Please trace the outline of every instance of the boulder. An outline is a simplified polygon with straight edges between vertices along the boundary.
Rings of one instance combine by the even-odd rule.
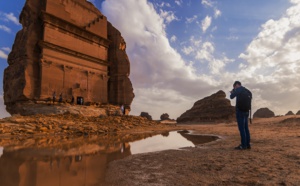
[[[234,121],[235,119],[235,107],[231,105],[230,100],[226,98],[226,95],[224,91],[221,90],[211,95],[195,102],[192,108],[188,110],[179,117],[177,119],[177,123],[187,123],[208,122],[223,122]]]
[[[292,111],[288,111],[285,115],[287,116],[290,115],[295,115]]]
[[[146,112],[141,112],[140,116],[143,117],[147,118],[148,120],[152,120],[152,116],[148,114],[150,113]]]
[[[274,112],[270,110],[267,108],[262,108],[258,109],[253,115],[253,118],[270,118],[275,116]]]
[[[167,113],[163,113],[160,117],[161,120],[170,120],[169,115]]]

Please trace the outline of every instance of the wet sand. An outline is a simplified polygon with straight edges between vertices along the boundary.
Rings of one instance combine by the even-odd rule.
[[[177,128],[183,128],[196,131],[200,134],[208,134],[219,135],[222,139],[218,141],[179,150],[171,150],[133,155],[121,160],[114,161],[110,163],[106,177],[106,185],[250,185],[300,185],[300,116],[286,116],[267,119],[255,119],[250,126],[252,150],[234,150],[234,147],[240,144],[240,139],[236,123],[211,125],[211,124],[177,126]]]

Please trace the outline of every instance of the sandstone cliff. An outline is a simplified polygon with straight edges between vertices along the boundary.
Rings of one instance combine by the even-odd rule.
[[[8,62],[9,66],[5,69],[3,81],[4,99],[7,111],[12,114],[23,114],[15,107],[26,106],[26,102],[35,101],[46,101],[53,98],[53,95],[61,95],[62,100],[81,99],[85,102],[92,103],[125,105],[127,114],[130,110],[130,106],[134,97],[132,85],[129,78],[130,72],[130,63],[125,50],[126,44],[119,31],[110,24],[105,16],[92,4],[85,0],[27,0],[20,15],[20,22],[23,28],[17,33],[11,52],[8,57]]]
[[[234,121],[235,119],[235,107],[231,105],[230,100],[226,99],[226,95],[225,92],[220,90],[216,93],[202,99],[196,102],[190,110],[188,110],[180,116],[177,120],[178,123],[187,123],[208,122],[219,122]]]

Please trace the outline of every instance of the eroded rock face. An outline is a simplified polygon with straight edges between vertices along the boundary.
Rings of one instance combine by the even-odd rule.
[[[296,115],[300,115],[300,109],[296,114]]]
[[[134,97],[132,85],[129,77],[130,67],[130,63],[125,51],[126,45],[119,31],[110,24],[105,16],[92,4],[85,0],[27,0],[20,15],[20,22],[23,28],[17,33],[12,50],[8,57],[8,62],[9,66],[5,69],[3,81],[4,99],[7,111],[12,114],[23,114],[15,109],[16,104],[20,105],[29,101],[45,101],[51,99],[55,93],[57,97],[62,94],[62,100],[70,100],[73,98],[83,98],[84,102],[99,103],[110,103],[118,105],[124,104],[128,112],[130,109],[130,105]]]
[[[270,118],[275,116],[274,112],[270,110],[267,108],[262,108],[258,109],[253,115],[253,118]]]
[[[177,120],[178,123],[187,123],[208,122],[215,122],[234,121],[235,119],[235,107],[231,105],[230,100],[226,99],[226,95],[224,91],[221,90],[216,93],[202,99],[196,102],[190,110],[188,110],[180,116]]]
[[[113,24],[108,23],[108,37],[111,42],[109,47],[108,54],[108,58],[110,63],[109,80],[109,102],[113,104],[122,104],[125,106],[126,110],[130,109],[130,106],[134,97],[133,89],[132,84],[129,78],[130,72],[130,63],[127,55],[125,50],[126,48],[126,43],[120,32],[116,28],[111,25]]]
[[[291,111],[287,111],[289,112],[285,114],[286,116],[291,115],[296,115]]]

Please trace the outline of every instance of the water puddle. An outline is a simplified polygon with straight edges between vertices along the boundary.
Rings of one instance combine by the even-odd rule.
[[[104,183],[106,169],[109,162],[127,157],[134,154],[150,152],[194,146],[198,144],[205,143],[217,140],[218,138],[214,136],[205,136],[195,135],[187,131],[174,131],[164,133],[160,135],[146,134],[123,134],[123,136],[115,135],[98,136],[94,137],[82,137],[70,139],[64,137],[60,138],[56,137],[45,139],[46,138],[19,140],[20,144],[12,146],[10,145],[4,147],[0,147],[0,185],[45,186],[67,185],[78,186],[100,185]]]
[[[196,145],[205,143],[216,140],[219,137],[213,136],[203,136],[191,134],[191,132],[187,131],[172,131],[174,132],[169,132],[149,138],[142,140],[130,143],[129,142],[131,149],[131,153],[134,154],[152,152],[165,150],[172,149],[179,149],[185,147],[193,147]]]

